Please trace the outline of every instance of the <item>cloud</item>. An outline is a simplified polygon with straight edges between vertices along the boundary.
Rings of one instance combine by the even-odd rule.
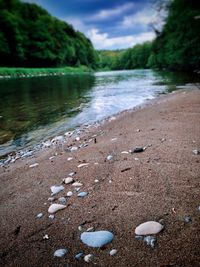
[[[142,43],[146,41],[150,41],[154,39],[155,38],[155,34],[152,32],[145,32],[133,35],[122,36],[110,38],[108,34],[109,33],[100,33],[98,29],[94,28],[89,31],[88,31],[87,35],[91,40],[93,44],[96,49],[117,49],[128,48],[133,46],[136,44]]]
[[[109,19],[123,14],[128,11],[129,11],[134,8],[134,3],[133,3],[128,2],[123,5],[115,7],[116,8],[101,10],[97,13],[92,16],[91,16],[86,20],[89,21],[96,21]]]
[[[124,28],[131,28],[139,26],[142,26],[143,28],[147,26],[151,23],[155,22],[156,16],[156,15],[155,11],[154,11],[149,8],[148,10],[147,8],[143,10],[131,15],[127,16],[124,17],[121,26]]]

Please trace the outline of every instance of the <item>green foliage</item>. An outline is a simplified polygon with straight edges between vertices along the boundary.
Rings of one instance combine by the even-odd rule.
[[[98,58],[97,53],[94,49],[90,41],[81,33],[74,30],[72,26],[51,16],[46,10],[34,4],[24,3],[20,2],[17,0],[0,0],[0,66],[21,67],[41,67],[76,66],[85,65],[92,68],[96,68],[96,63]]]
[[[189,71],[199,69],[200,63],[200,17],[199,19],[200,11],[200,2],[192,0],[173,0],[169,6],[169,14],[165,25],[161,33],[156,39],[153,44],[152,53],[149,59],[148,64],[149,67],[158,68],[167,68],[173,70],[180,70]]]

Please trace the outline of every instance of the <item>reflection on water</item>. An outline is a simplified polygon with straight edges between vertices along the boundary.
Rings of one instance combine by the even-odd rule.
[[[169,92],[175,89],[175,85],[184,84],[189,82],[193,82],[196,78],[179,74],[173,74],[166,72],[157,72],[149,70],[135,70],[131,71],[118,71],[95,73],[97,74],[72,75],[57,77],[45,77],[24,79],[0,80],[0,156],[21,147],[34,144],[53,136],[70,128],[93,122],[104,118],[120,111],[131,108],[142,103],[147,99],[151,99],[156,95],[163,92]]]

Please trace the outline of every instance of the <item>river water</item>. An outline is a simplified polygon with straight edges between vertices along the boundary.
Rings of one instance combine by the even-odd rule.
[[[198,81],[196,76],[192,77],[188,75],[170,73],[166,72],[158,72],[150,70],[133,70],[129,71],[122,71],[100,72],[93,74],[86,74],[74,75],[27,78],[23,78],[4,80],[0,80],[0,156],[4,155],[13,151],[26,148],[73,128],[100,120],[124,110],[132,108],[140,104],[144,103],[147,99],[151,99],[162,93],[170,92],[176,89],[176,85],[184,85],[184,84]]]

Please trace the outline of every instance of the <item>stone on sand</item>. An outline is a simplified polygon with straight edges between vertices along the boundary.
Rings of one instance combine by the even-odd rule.
[[[160,232],[163,228],[163,224],[162,226],[160,223],[153,221],[149,221],[144,223],[143,223],[136,227],[135,232],[136,235],[147,235],[156,234]]]

